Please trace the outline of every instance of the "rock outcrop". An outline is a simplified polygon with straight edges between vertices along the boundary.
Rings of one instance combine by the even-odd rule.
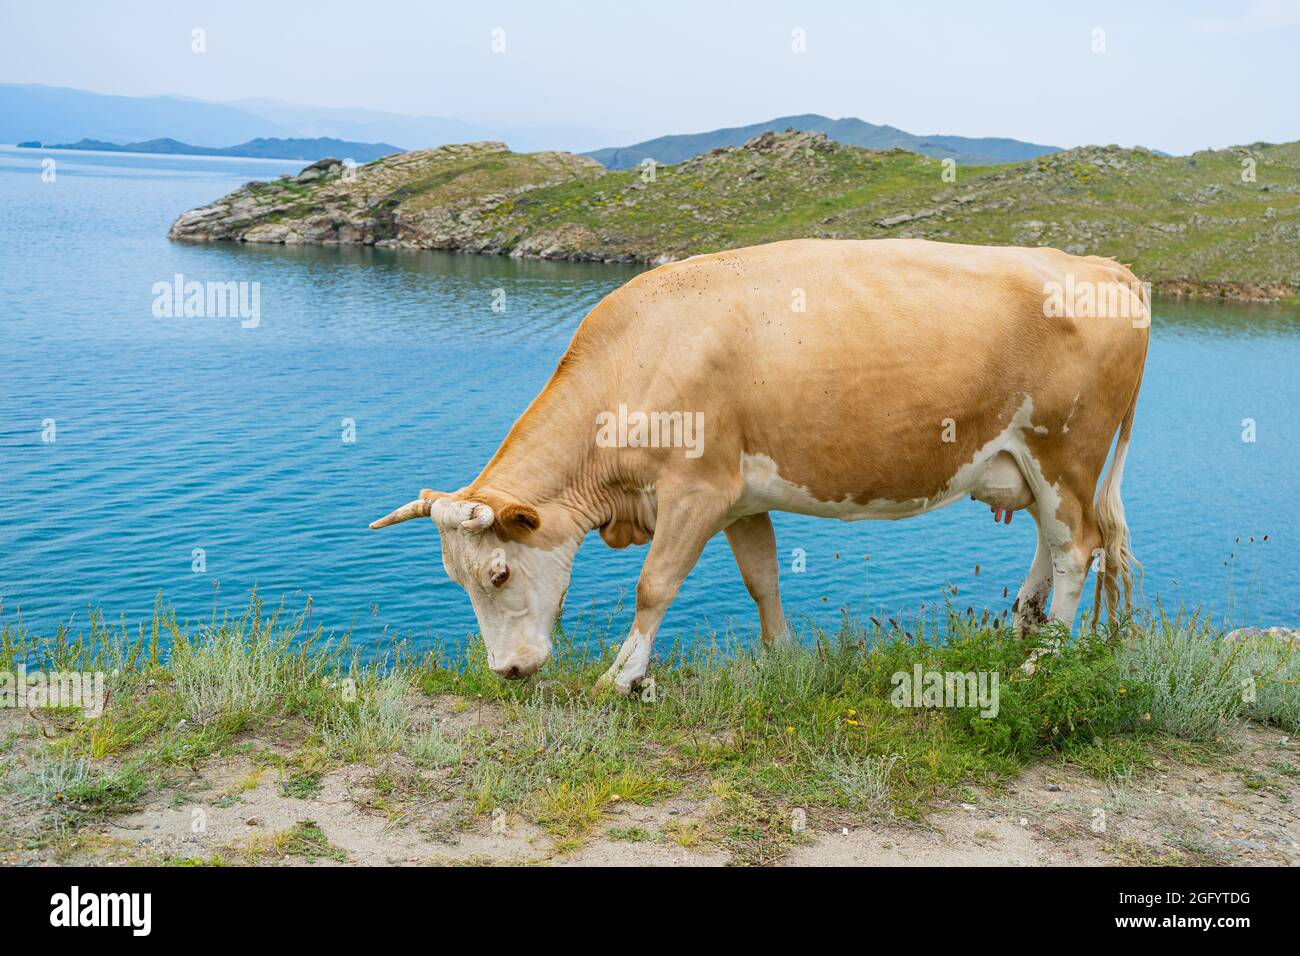
[[[1239,628],[1226,633],[1223,640],[1230,642],[1273,641],[1300,649],[1300,628],[1291,628],[1278,626],[1264,628],[1254,627]]]
[[[605,169],[593,160],[562,152],[514,154],[501,142],[482,142],[397,154],[354,169],[330,158],[312,164],[295,176],[268,182],[251,182],[212,204],[182,214],[169,229],[169,238],[198,241],[226,240],[294,244],[368,244],[390,247],[487,251],[476,238],[481,219],[509,199],[531,189],[603,173]]]
[[[344,165],[342,161],[332,158],[325,158],[311,164],[303,169],[296,177],[297,183],[305,183],[343,173]]]

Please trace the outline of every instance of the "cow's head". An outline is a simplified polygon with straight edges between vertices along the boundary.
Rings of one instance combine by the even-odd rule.
[[[443,563],[448,575],[468,593],[483,635],[491,668],[501,676],[515,680],[535,673],[550,656],[550,636],[568,586],[576,546],[561,542],[545,548],[540,541],[541,516],[536,508],[495,495],[487,496],[464,492],[445,494],[425,489],[419,498],[370,525],[372,529],[419,517],[431,517],[441,534]]]

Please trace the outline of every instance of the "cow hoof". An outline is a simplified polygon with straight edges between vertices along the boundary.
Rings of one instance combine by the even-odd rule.
[[[771,636],[764,638],[764,648],[767,650],[786,650],[791,648],[795,645],[795,641],[788,628],[784,628]]]
[[[1038,648],[1032,651],[1026,661],[1021,665],[1021,669],[1026,675],[1031,676],[1037,671],[1037,661],[1041,658],[1048,655],[1058,654],[1060,649],[1059,641],[1053,640],[1048,642],[1046,646]]]
[[[626,696],[630,694],[635,690],[640,689],[645,679],[644,675],[631,676],[625,675],[621,675],[615,678],[614,683],[615,690],[622,695]]]
[[[643,677],[628,677],[615,673],[612,669],[604,674],[595,684],[594,689],[597,693],[611,690],[622,696],[629,696],[633,690],[640,687]]]

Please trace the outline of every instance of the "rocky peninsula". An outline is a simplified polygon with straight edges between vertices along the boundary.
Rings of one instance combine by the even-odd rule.
[[[855,238],[911,237],[985,244],[1049,245],[1071,252],[1118,257],[1165,294],[1271,301],[1300,298],[1300,143],[1256,144],[1177,157],[1114,146],[1076,148],[1005,166],[963,167],[898,149],[871,150],[835,143],[818,132],[766,132],[740,146],[716,149],[678,164],[609,171],[593,160],[566,152],[513,153],[501,142],[482,142],[395,154],[356,168],[323,159],[296,176],[251,184],[176,219],[168,235],[175,240],[342,244],[591,261],[658,263],[726,248],[796,237]]]

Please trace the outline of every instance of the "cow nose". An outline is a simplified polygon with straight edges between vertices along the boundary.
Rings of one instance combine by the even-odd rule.
[[[540,668],[540,662],[536,662],[511,659],[492,669],[500,676],[509,680],[517,680],[530,676]]]

